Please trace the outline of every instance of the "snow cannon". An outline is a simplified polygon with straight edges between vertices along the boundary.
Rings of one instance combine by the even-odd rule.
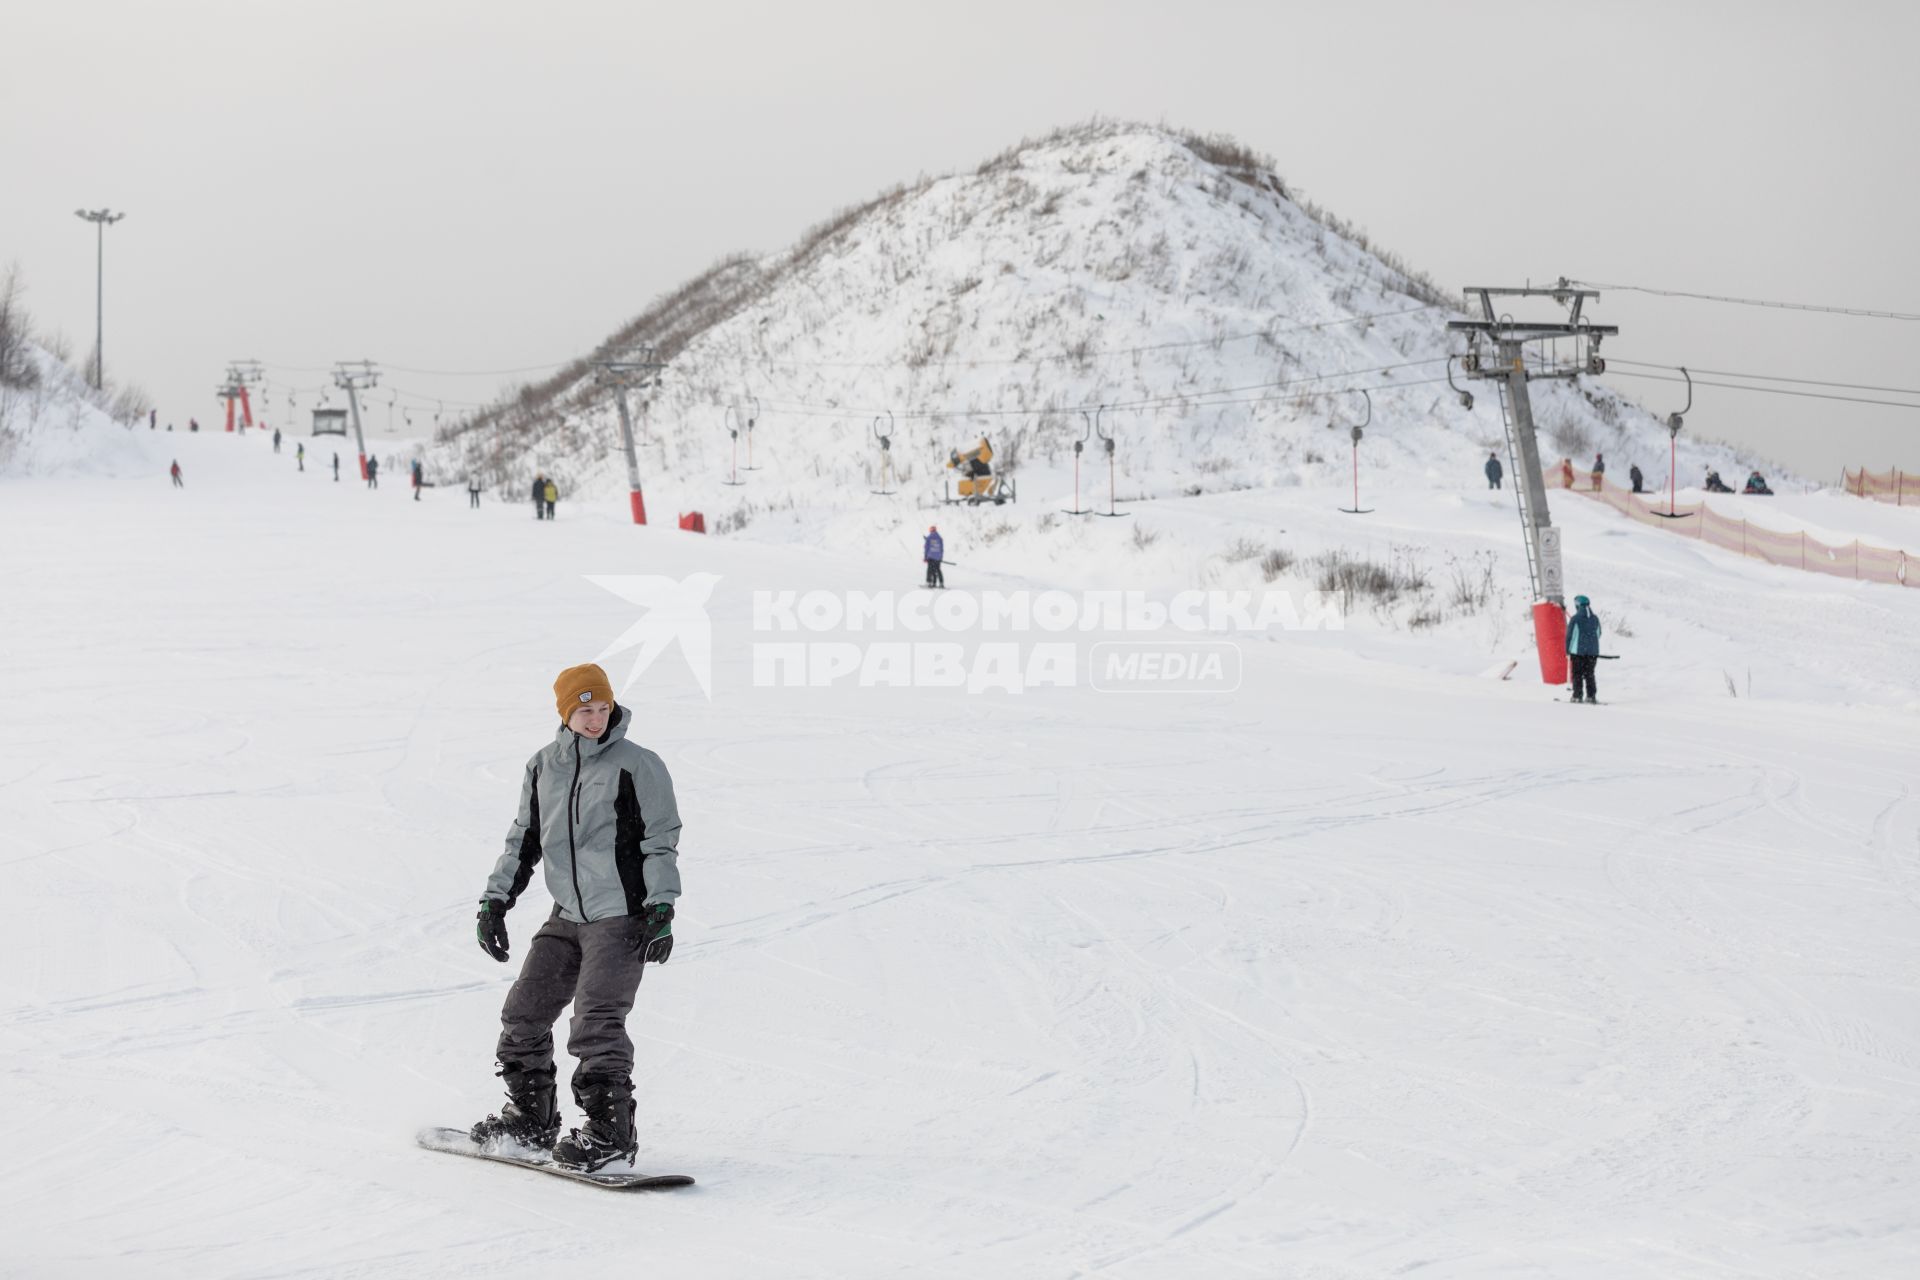
[[[964,452],[957,450],[951,452],[947,468],[958,472],[957,497],[950,494],[944,499],[949,503],[977,504],[987,500],[999,505],[1014,498],[1015,494],[1010,479],[994,475],[990,464],[994,453],[988,438],[982,437],[976,447]]]

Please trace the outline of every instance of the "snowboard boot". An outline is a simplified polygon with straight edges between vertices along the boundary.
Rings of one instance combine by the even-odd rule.
[[[523,1071],[503,1070],[499,1073],[507,1084],[508,1100],[498,1114],[491,1114],[473,1126],[469,1135],[476,1144],[494,1145],[505,1139],[535,1150],[545,1150],[553,1144],[561,1129],[553,1068],[542,1071]]]
[[[592,1173],[617,1160],[631,1161],[637,1155],[637,1139],[635,1131],[635,1106],[629,1084],[595,1086],[576,1089],[576,1098],[585,1113],[585,1122],[553,1145],[552,1158],[555,1163],[573,1169]]]

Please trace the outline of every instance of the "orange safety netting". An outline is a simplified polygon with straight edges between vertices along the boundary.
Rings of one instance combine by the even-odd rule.
[[[1607,505],[1631,519],[1777,565],[1840,577],[1920,588],[1920,558],[1902,551],[1855,542],[1831,546],[1801,532],[1784,532],[1720,514],[1702,502],[1673,504],[1633,494],[1603,479],[1597,486],[1591,473],[1576,474],[1564,462],[1544,469],[1545,482],[1549,488],[1564,488]]]
[[[1886,473],[1869,472],[1863,468],[1858,471],[1843,471],[1845,489],[1848,494],[1903,506],[1908,495],[1912,495],[1916,506],[1920,506],[1920,476],[1896,468]]]

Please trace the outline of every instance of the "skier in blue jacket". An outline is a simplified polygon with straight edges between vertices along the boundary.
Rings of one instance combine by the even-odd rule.
[[[1568,620],[1566,644],[1571,666],[1571,702],[1597,703],[1595,672],[1600,650],[1601,622],[1591,609],[1588,596],[1580,595],[1574,598],[1575,612]]]
[[[926,564],[926,586],[945,588],[942,570],[943,548],[943,541],[936,526],[930,526],[923,545],[923,558]]]

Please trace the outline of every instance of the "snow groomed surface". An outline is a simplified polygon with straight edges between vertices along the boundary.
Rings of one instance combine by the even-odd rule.
[[[250,439],[175,440],[188,481],[46,479],[0,489],[5,661],[0,663],[0,859],[7,872],[0,1049],[12,1160],[0,1173],[5,1272],[30,1276],[522,1275],[646,1264],[688,1275],[1540,1276],[1906,1275],[1920,1242],[1920,804],[1914,792],[1913,593],[1744,563],[1579,506],[1565,512],[1570,579],[1614,625],[1598,709],[1559,707],[1540,685],[1482,675],[1525,647],[1518,622],[1476,615],[1422,630],[1358,613],[1347,629],[1243,638],[1237,693],[1156,698],[1077,687],[971,697],[955,689],[754,688],[754,589],[876,590],[917,572],[913,542],[824,551],[757,527],[755,540],[632,528],[617,500],[536,525],[521,505],[335,483]],[[631,691],[640,736],[673,767],[687,821],[675,959],[646,975],[636,1015],[644,1163],[699,1172],[700,1187],[639,1204],[416,1150],[419,1125],[496,1106],[489,1054],[509,970],[473,946],[472,903],[501,839],[523,759],[550,731],[552,673],[620,636],[638,611],[583,575],[712,573],[713,698],[670,652]],[[1210,554],[1253,529],[1302,552],[1343,537],[1440,556],[1513,546],[1511,496],[1428,488],[1384,491],[1363,535],[1311,488],[1140,505],[1151,546],[1110,522],[1045,530],[1004,513],[940,520],[957,591],[1180,581],[1259,582],[1255,568]],[[508,921],[519,947],[545,909],[538,888]],[[925,513],[876,511],[871,527],[911,529]]]

